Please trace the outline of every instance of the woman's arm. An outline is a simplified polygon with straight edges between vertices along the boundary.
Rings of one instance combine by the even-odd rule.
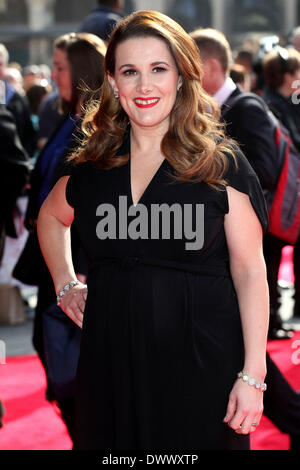
[[[40,210],[37,223],[37,231],[41,250],[53,280],[56,294],[69,282],[77,280],[72,260],[70,232],[70,227],[74,217],[74,213],[73,208],[66,202],[66,186],[69,176],[65,176],[60,178],[44,202]],[[81,283],[67,292],[62,299],[61,308],[78,326],[82,326],[83,313],[86,299],[86,287]]]
[[[225,231],[229,252],[231,273],[238,299],[242,325],[245,353],[243,372],[263,383],[266,373],[266,350],[269,315],[269,296],[266,271],[262,248],[262,229],[248,196],[228,186],[227,190],[229,205],[229,212],[225,217]],[[244,434],[254,430],[252,423],[258,423],[263,410],[263,393],[238,378],[231,393],[225,420],[232,428]]]

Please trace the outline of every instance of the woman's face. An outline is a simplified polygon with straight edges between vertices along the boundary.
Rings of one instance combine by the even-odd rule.
[[[177,67],[172,55],[164,41],[154,37],[139,37],[126,40],[118,45],[116,49],[115,66],[115,72],[113,77],[107,76],[114,91],[118,89],[119,95],[120,103],[133,125],[148,128],[156,127],[161,128],[166,132],[168,128],[170,113],[175,103],[177,91],[181,84],[181,79],[178,74]]]
[[[53,62],[52,77],[55,81],[57,85],[59,91],[60,97],[67,101],[71,101],[72,93],[72,84],[70,63],[69,63],[66,52],[62,49],[56,48],[53,55]]]

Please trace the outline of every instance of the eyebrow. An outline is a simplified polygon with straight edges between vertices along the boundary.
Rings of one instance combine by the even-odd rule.
[[[154,62],[149,65],[154,66],[155,66],[163,64],[169,66],[170,68],[170,64],[164,61],[158,61]],[[133,64],[124,64],[120,66],[118,70],[120,71],[122,68],[127,67],[135,67],[135,65]]]

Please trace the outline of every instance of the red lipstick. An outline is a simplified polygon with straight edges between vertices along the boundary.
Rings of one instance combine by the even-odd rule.
[[[150,97],[146,98],[138,97],[134,99],[134,101],[137,107],[142,108],[149,108],[154,106],[159,102],[160,98],[156,97]]]

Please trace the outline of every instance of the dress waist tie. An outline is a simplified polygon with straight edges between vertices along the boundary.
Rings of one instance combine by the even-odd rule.
[[[90,265],[89,272],[90,273],[104,266],[108,266],[115,265],[120,267],[121,269],[130,270],[139,265],[143,265],[154,266],[201,274],[202,275],[217,277],[231,277],[229,266],[225,261],[219,264],[192,264],[169,260],[144,257],[130,256],[126,256],[124,257],[102,257],[98,258]]]

